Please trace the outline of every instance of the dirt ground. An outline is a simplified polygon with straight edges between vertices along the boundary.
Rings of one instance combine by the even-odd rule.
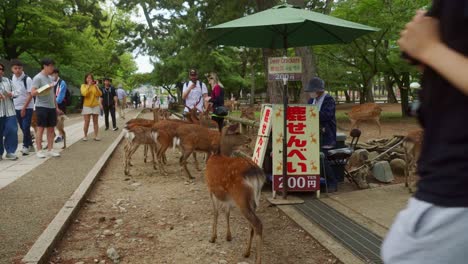
[[[208,242],[211,233],[212,215],[212,207],[203,177],[203,172],[197,172],[191,163],[189,168],[196,179],[189,182],[177,163],[179,154],[172,150],[168,151],[168,176],[162,176],[148,163],[143,163],[143,154],[141,149],[136,152],[133,159],[135,165],[130,169],[132,177],[125,177],[123,173],[123,146],[120,144],[76,219],[67,232],[51,258],[50,263],[74,264],[79,263],[113,263],[106,252],[111,248],[115,249],[119,256],[120,263],[175,263],[179,264],[206,263],[236,263],[240,264],[254,263],[255,253],[255,243],[249,259],[242,256],[248,236],[247,222],[240,214],[237,208],[231,212],[231,228],[234,238],[230,243],[224,239],[226,223],[225,219],[221,213],[218,222],[218,240],[213,244]],[[342,263],[274,206],[270,206],[266,199],[269,195],[270,186],[265,186],[260,208],[258,213],[264,227],[263,263],[273,264],[298,263]],[[366,141],[370,139],[403,135],[408,131],[418,127],[415,119],[388,120],[382,121],[382,132],[379,136],[376,124],[363,124],[359,127],[362,131],[361,141]],[[349,121],[339,121],[338,126],[345,135],[349,133]],[[350,183],[344,183],[340,188],[340,192],[357,190]],[[386,105],[383,110],[396,112],[400,105]],[[337,110],[346,110],[344,105]],[[402,180],[398,176],[396,181]]]
[[[120,263],[175,263],[179,264],[208,263],[254,263],[255,255],[255,244],[253,244],[250,259],[242,256],[248,237],[247,221],[241,216],[237,207],[231,213],[231,229],[233,238],[232,242],[225,241],[226,221],[221,213],[218,222],[218,240],[213,244],[208,242],[211,234],[212,214],[212,205],[204,181],[202,172],[197,172],[192,164],[188,167],[197,179],[189,182],[178,166],[179,154],[172,150],[168,150],[169,176],[162,176],[148,163],[143,163],[143,152],[140,148],[133,157],[134,166],[130,169],[132,177],[125,177],[123,173],[123,148],[121,144],[114,154],[84,206],[50,259],[50,263],[112,263],[106,252],[111,248],[115,249],[119,256]],[[269,205],[265,198],[271,194],[264,192],[258,214],[263,223],[264,228],[263,263],[273,264],[298,263],[342,263],[275,207]]]

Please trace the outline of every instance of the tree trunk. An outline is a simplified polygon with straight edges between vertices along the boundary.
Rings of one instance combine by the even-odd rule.
[[[251,75],[252,81],[250,95],[250,104],[252,107],[255,103],[255,74],[255,70],[252,64],[251,67]]]
[[[408,115],[407,111],[409,104],[408,100],[409,88],[410,80],[410,76],[409,72],[406,72],[402,73],[402,87],[400,87],[401,105],[402,112],[402,116],[407,117]]]
[[[350,103],[351,101],[351,100],[348,90],[345,90],[344,92],[346,103]]]
[[[390,103],[398,103],[397,99],[393,90],[393,83],[388,76],[384,76],[385,83],[385,87],[387,92],[387,102]]]
[[[365,95],[366,97],[366,102],[374,102],[374,98],[373,91],[374,89],[373,82],[372,78],[367,81],[367,87]]]

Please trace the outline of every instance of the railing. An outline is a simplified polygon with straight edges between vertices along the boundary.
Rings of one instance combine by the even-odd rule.
[[[239,123],[241,126],[241,133],[245,133],[244,132],[247,126],[252,126],[250,127],[258,128],[259,126],[259,122],[255,120],[244,119],[242,118],[230,116],[229,115],[225,117],[224,118],[224,119],[232,122]],[[183,119],[183,115],[181,113],[173,111],[174,110],[169,110],[171,113],[181,119]]]

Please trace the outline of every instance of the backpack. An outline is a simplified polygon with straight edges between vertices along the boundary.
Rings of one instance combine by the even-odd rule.
[[[200,88],[203,89],[203,82],[199,80],[196,81],[200,83]],[[186,87],[188,87],[189,82],[188,80],[185,84]]]
[[[62,103],[62,104],[66,106],[70,106],[72,101],[71,93],[70,92],[68,88],[67,87],[64,99]],[[56,91],[57,87],[61,84],[62,79],[61,78],[54,87],[54,92],[56,95]]]
[[[68,88],[67,87],[65,96],[64,100],[64,104],[67,106],[70,106],[72,101],[72,97],[70,92]]]

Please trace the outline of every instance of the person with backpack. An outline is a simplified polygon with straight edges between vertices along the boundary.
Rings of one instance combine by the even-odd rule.
[[[16,115],[14,104],[12,99],[15,94],[15,89],[10,79],[3,77],[5,69],[4,65],[0,63],[0,160],[2,159],[4,151],[6,154],[5,159],[14,160],[18,159],[15,153],[17,148],[18,142]]]
[[[109,112],[110,114],[112,119],[113,131],[114,131],[118,130],[115,113],[118,103],[118,99],[117,94],[115,89],[111,84],[111,79],[105,76],[104,81],[104,87],[101,88],[102,95],[101,96],[101,105],[103,108],[105,120],[105,130],[109,130]]]
[[[66,109],[71,103],[71,94],[67,87],[67,86],[66,82],[59,77],[59,69],[55,68],[52,75],[53,79],[55,83],[54,90],[56,100],[58,108],[64,113],[62,114],[66,114]],[[65,136],[61,134],[55,139],[55,143],[61,142]]]
[[[191,69],[189,72],[190,81],[186,82],[183,87],[182,99],[185,100],[184,116],[189,112],[190,108],[196,107],[199,112],[203,112],[204,109],[206,109],[206,101],[205,99],[208,95],[208,91],[206,85],[198,79],[198,74],[196,69]]]
[[[27,155],[31,152],[34,152],[34,147],[32,142],[32,138],[30,130],[34,106],[34,101],[32,95],[31,97],[32,80],[29,76],[24,73],[23,68],[23,63],[19,60],[11,60],[11,70],[13,74],[11,81],[15,88],[15,94],[13,100],[15,108],[17,122],[18,120],[19,127],[22,131],[23,135],[23,146],[21,151],[23,156]]]

